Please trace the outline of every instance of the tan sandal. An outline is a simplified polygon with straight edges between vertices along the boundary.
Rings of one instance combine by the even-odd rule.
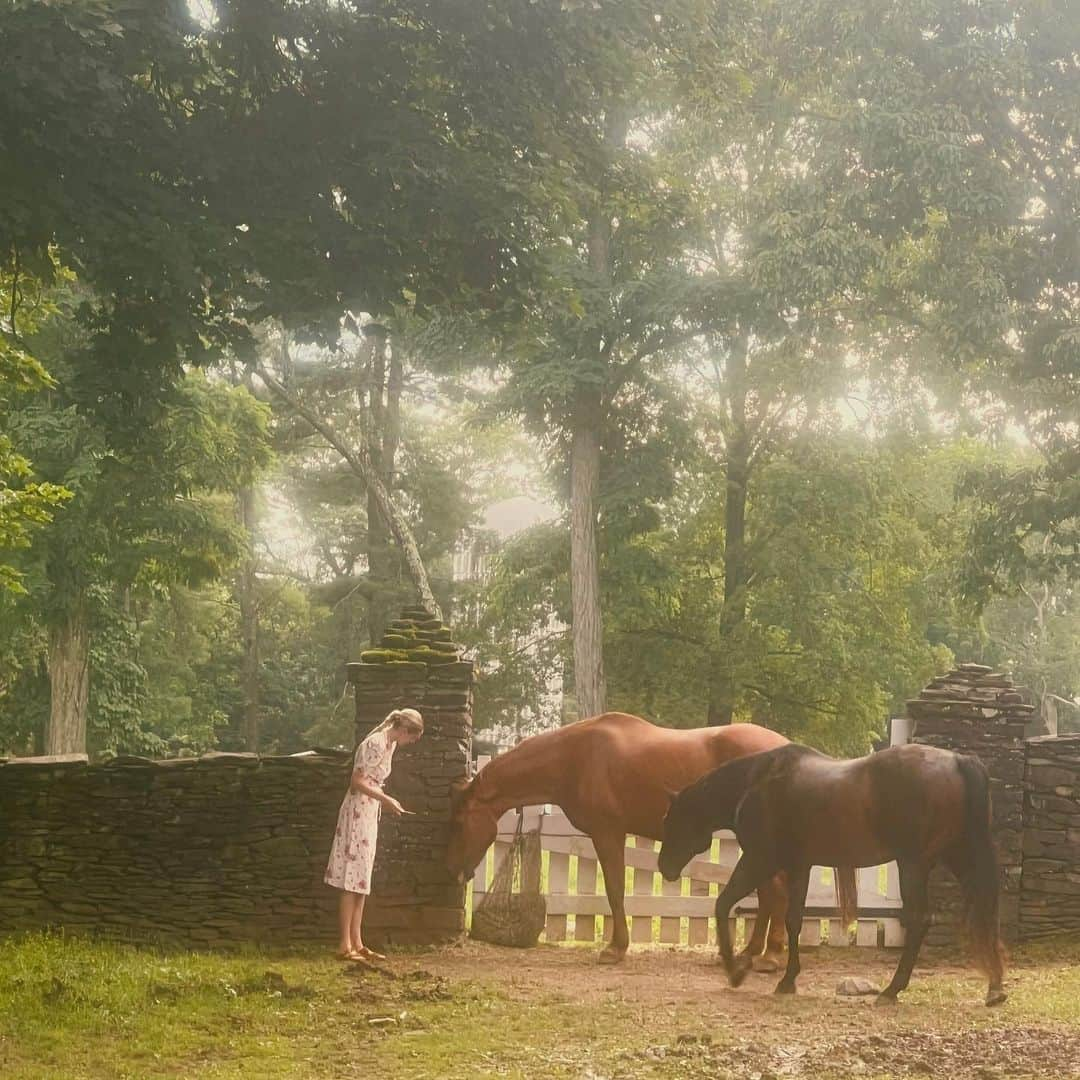
[[[388,959],[385,955],[380,953],[365,946],[357,951],[357,955],[362,959],[372,961],[382,961]]]

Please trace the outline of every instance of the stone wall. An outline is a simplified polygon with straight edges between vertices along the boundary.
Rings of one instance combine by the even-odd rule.
[[[163,761],[123,758],[104,765],[69,762],[14,760],[0,766],[0,932],[54,926],[112,936],[145,937],[198,946],[220,946],[234,943],[332,939],[335,931],[335,895],[321,882],[340,802],[347,785],[349,753],[286,757],[227,754]]]
[[[0,761],[0,933],[49,926],[121,937],[144,937],[197,946],[226,946],[243,941],[285,943],[335,938],[337,894],[322,881],[339,808],[350,778],[351,751],[284,757],[226,754],[162,761],[125,757],[103,765],[53,759]],[[425,738],[398,751],[388,787],[417,817],[383,818],[365,929],[370,942],[434,943],[457,935],[464,928],[464,888],[451,880],[444,867],[450,784],[466,774],[471,742],[472,664],[461,660],[448,631],[422,611],[411,610],[391,628],[386,649],[367,653],[347,671],[356,693],[358,738],[395,707],[416,706],[425,717]]]
[[[471,752],[473,664],[460,659],[461,649],[451,641],[451,631],[422,608],[407,608],[389,627],[380,649],[364,652],[359,663],[349,665],[348,676],[356,695],[356,739],[361,739],[394,708],[418,708],[425,721],[425,734],[419,742],[395,750],[394,767],[386,788],[416,817],[383,817],[371,897],[365,915],[365,927],[384,940],[426,943],[456,936],[464,930],[465,887],[450,879],[445,866],[451,783],[466,777]]]
[[[1008,941],[1018,938],[1020,930],[1020,900],[1023,848],[1024,735],[1032,709],[1007,677],[979,664],[962,664],[953,671],[932,681],[917,699],[908,702],[908,711],[914,722],[913,741],[978,756],[987,767],[991,779],[992,825],[1002,877],[1001,910],[1002,936]],[[933,946],[955,942],[955,924],[964,906],[961,891],[954,877],[941,867],[931,876],[931,902],[935,921],[926,940]]]
[[[1066,931],[1080,931],[1080,734],[1030,739],[1028,743],[1025,776],[1025,809],[1024,854],[1020,908],[1021,933],[1024,938],[1035,938]]]

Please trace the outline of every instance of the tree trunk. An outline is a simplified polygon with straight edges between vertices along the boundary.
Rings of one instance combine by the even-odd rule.
[[[733,345],[729,355],[726,375],[730,414],[730,427],[727,438],[725,473],[724,600],[719,629],[720,653],[710,684],[708,723],[715,726],[732,724],[739,691],[731,658],[734,652],[729,646],[746,616],[749,571],[746,558],[746,512],[750,465],[750,444],[746,413],[746,383],[747,341],[741,335]]]
[[[395,391],[400,396],[400,359],[391,358],[391,374],[396,364],[399,374],[395,385],[388,385],[385,329],[368,325],[365,329],[365,336],[371,343],[365,410],[365,428],[372,467],[388,492],[392,488],[396,434],[388,438],[390,422],[398,423],[398,402],[391,397]],[[367,627],[370,646],[376,648],[385,630],[390,614],[391,590],[397,567],[389,531],[380,513],[378,501],[370,485],[367,490],[367,551],[368,575],[372,586],[367,603]]]
[[[606,690],[603,661],[603,642],[596,526],[596,498],[600,465],[599,393],[584,391],[579,393],[578,411],[574,423],[571,450],[571,586],[574,665],[574,687],[579,719],[605,712]]]
[[[606,707],[606,685],[603,660],[603,637],[596,521],[602,430],[604,419],[604,389],[593,382],[581,382],[577,388],[571,419],[572,436],[570,469],[572,626],[574,657],[574,689],[579,719],[602,713]],[[588,264],[598,284],[610,289],[615,276],[612,252],[613,218],[604,198],[605,178],[601,178],[598,194],[587,223]],[[625,147],[630,114],[622,104],[610,108],[605,124],[605,147],[614,153]],[[605,367],[614,351],[614,328],[594,333],[591,348]]]
[[[254,540],[256,524],[256,490],[250,486],[240,489],[239,504],[241,521],[247,534],[247,547],[239,575],[238,587],[242,643],[241,688],[243,703],[243,732],[245,749],[256,754],[260,748],[260,725],[261,703],[260,699],[258,638],[259,618]]]
[[[32,755],[37,756],[42,756],[46,754],[46,742],[49,725],[49,719],[47,715],[41,717],[34,727],[32,745]],[[35,673],[35,680],[42,689],[50,683],[48,659],[43,657],[38,660]]]
[[[46,755],[86,753],[87,718],[89,683],[89,654],[90,638],[87,615],[83,608],[78,607],[51,631],[49,644],[50,712],[44,747]]]

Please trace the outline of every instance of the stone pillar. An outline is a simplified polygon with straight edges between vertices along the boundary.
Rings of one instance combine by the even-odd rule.
[[[1080,734],[1032,738],[1027,745],[1025,784],[1025,820],[1020,932],[1023,938],[1044,937],[1055,933],[1080,931]]]
[[[917,699],[908,702],[908,711],[914,722],[914,741],[978,756],[986,766],[991,777],[992,828],[1002,875],[1001,914],[1002,937],[1008,942],[1018,938],[1023,836],[1024,734],[1034,707],[1023,703],[1023,699],[1008,677],[979,664],[960,664],[956,670],[933,680]],[[931,877],[931,904],[936,918],[926,941],[933,946],[954,943],[953,921],[963,915],[962,891],[950,873],[940,866]]]
[[[382,817],[372,891],[365,914],[365,936],[370,931],[373,941],[400,943],[437,943],[463,933],[465,888],[450,877],[445,866],[451,783],[467,776],[472,734],[473,663],[461,659],[461,648],[452,641],[451,631],[422,608],[405,608],[400,619],[391,622],[379,648],[363,652],[359,663],[348,664],[348,677],[356,693],[356,740],[363,739],[393,708],[416,708],[424,717],[425,734],[418,743],[397,749],[387,790],[418,816],[400,818]]]

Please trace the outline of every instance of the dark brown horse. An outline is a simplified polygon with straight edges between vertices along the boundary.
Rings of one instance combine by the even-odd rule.
[[[591,837],[603,870],[605,887],[613,918],[613,937],[601,954],[602,962],[619,962],[629,945],[624,905],[624,847],[628,832],[660,840],[670,795],[726,761],[786,744],[785,737],[752,724],[688,730],[664,729],[630,714],[606,713],[529,739],[488,763],[471,782],[457,792],[453,803],[447,863],[451,872],[463,879],[472,873],[495,838],[500,815],[514,807],[550,803],[560,806],[574,826]],[[761,970],[776,970],[782,956],[786,897],[783,881],[767,878],[758,883],[759,914],[747,953]]]
[[[709,845],[714,829],[732,828],[744,852],[715,905],[723,961],[733,987],[744,979],[747,965],[733,957],[727,921],[730,908],[762,882],[785,870],[789,886],[787,970],[775,991],[793,994],[800,967],[798,941],[811,865],[873,866],[895,859],[898,863],[906,940],[896,972],[877,1003],[894,1005],[898,993],[905,989],[929,923],[928,874],[940,860],[958,877],[968,899],[971,936],[977,961],[989,978],[987,1006],[1005,1001],[1002,983],[1004,962],[998,927],[999,875],[990,830],[989,775],[979,759],[921,745],[900,746],[851,761],[834,760],[808,748],[793,744],[739,760],[718,768],[675,797],[666,817],[659,866],[666,879],[675,880],[688,860]]]

